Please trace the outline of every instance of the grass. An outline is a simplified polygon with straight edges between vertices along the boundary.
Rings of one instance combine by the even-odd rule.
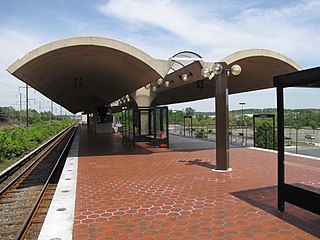
[[[65,120],[63,121],[56,121],[44,122],[38,123],[28,128],[20,127],[16,126],[16,128],[9,124],[1,124],[2,129],[0,132],[0,172],[4,170],[16,162],[20,159],[25,155],[67,127],[73,124],[73,122]]]

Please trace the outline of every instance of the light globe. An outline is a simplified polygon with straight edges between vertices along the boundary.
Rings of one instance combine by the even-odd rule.
[[[170,82],[167,80],[164,82],[164,86],[168,88],[170,86]]]
[[[201,69],[201,74],[204,78],[208,78],[210,76],[211,72],[209,68],[207,67],[205,67]]]
[[[153,86],[152,89],[153,92],[157,92],[157,86]]]
[[[185,82],[186,81],[188,81],[188,74],[184,74],[181,76],[181,80]]]
[[[147,84],[146,86],[145,84],[145,89],[148,90],[151,88],[151,84]]]
[[[163,84],[164,81],[163,78],[159,78],[157,81],[158,86],[159,85]]]
[[[231,74],[235,76],[239,75],[241,72],[241,67],[238,65],[233,65],[231,68]]]
[[[223,70],[223,66],[219,63],[215,63],[213,66],[213,72],[216,74],[221,74]]]

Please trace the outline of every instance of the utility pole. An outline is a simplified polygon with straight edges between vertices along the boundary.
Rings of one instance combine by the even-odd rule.
[[[19,122],[21,125],[22,121],[21,117],[22,105],[22,95],[20,91],[20,86],[19,89]]]
[[[26,125],[27,129],[29,125],[28,116],[28,84],[26,84]]]
[[[22,108],[20,88],[25,88],[26,93],[25,91],[26,101],[25,99],[26,105],[26,127],[29,127],[29,101],[32,100],[36,103],[36,100],[34,99],[29,99],[29,87],[27,83],[25,87],[19,87],[20,103],[20,112]]]
[[[39,99],[39,118],[41,122],[41,101]]]
[[[20,109],[19,109],[21,112],[22,108],[22,104],[21,97],[22,95],[20,91],[19,93],[19,97],[20,105]]]
[[[51,99],[51,109],[50,120],[52,120],[53,114],[53,101]]]
[[[242,145],[244,145],[244,117],[243,106],[247,103],[243,102],[238,103],[242,106]]]
[[[20,125],[22,122],[21,116],[22,106],[22,93],[20,91],[21,88],[27,88],[25,87],[18,87],[19,97],[19,103],[20,113],[19,111]]]

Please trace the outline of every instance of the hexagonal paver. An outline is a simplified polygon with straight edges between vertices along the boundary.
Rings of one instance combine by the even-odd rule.
[[[115,240],[128,239],[151,239],[155,240],[168,239],[182,239],[187,240],[204,239],[315,239],[320,238],[319,216],[313,214],[288,204],[284,213],[276,212],[276,181],[276,154],[246,148],[230,149],[230,162],[234,171],[225,173],[212,172],[209,166],[213,166],[215,162],[215,150],[195,150],[186,152],[152,148],[142,143],[137,145],[135,150],[123,147],[120,137],[109,134],[92,134],[88,131],[81,129],[81,136],[77,186],[76,207],[74,225],[74,239],[111,239]],[[290,165],[287,182],[311,181],[316,179],[320,182],[317,172],[302,170]],[[320,161],[314,163],[309,160],[290,157],[294,161],[302,165],[305,161],[314,168],[320,169]],[[304,174],[309,174],[307,181]]]

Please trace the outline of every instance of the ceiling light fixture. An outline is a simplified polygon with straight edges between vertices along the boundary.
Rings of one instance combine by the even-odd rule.
[[[190,72],[188,73],[184,73],[186,74],[179,75],[180,79],[184,82],[188,81],[190,76],[192,76],[192,73]]]
[[[151,88],[151,84],[146,84],[145,87],[146,90],[149,90]]]
[[[241,72],[241,67],[238,65],[234,65],[229,69],[225,69],[223,68],[222,64],[218,63],[214,63],[211,71],[209,67],[203,67],[201,70],[201,75],[205,78],[209,78],[210,81],[215,75],[218,75],[222,73],[224,69],[228,74],[231,72],[232,75],[236,76],[240,74]]]
[[[169,81],[170,80],[166,80],[164,83],[164,85],[166,88],[170,87],[170,84],[173,83],[173,80]]]
[[[164,80],[163,78],[159,78],[157,81],[158,86],[159,85],[163,84]]]

